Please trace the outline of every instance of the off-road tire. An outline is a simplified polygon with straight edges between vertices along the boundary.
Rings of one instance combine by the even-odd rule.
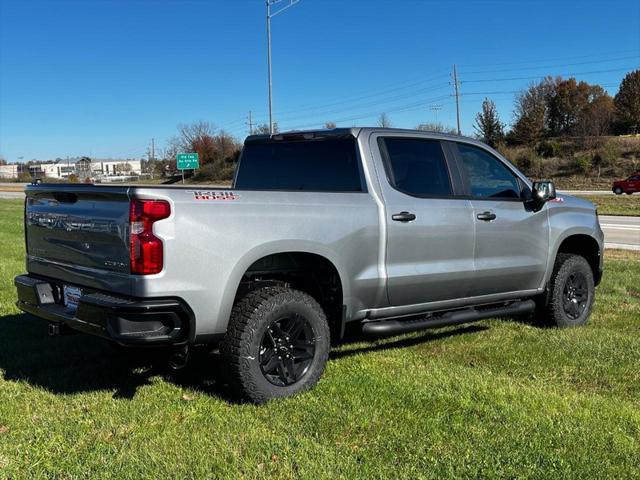
[[[593,273],[587,260],[583,256],[568,254],[558,254],[555,263],[552,275],[546,293],[545,302],[539,304],[537,315],[539,321],[548,326],[563,328],[580,326],[586,323],[590,315],[595,295],[595,287]],[[576,318],[572,318],[565,309],[565,302],[567,281],[572,275],[577,275],[583,279],[587,294],[585,307]]]
[[[253,290],[237,301],[232,310],[227,332],[220,346],[220,351],[225,362],[231,386],[240,397],[255,403],[263,403],[274,398],[291,396],[309,389],[316,385],[324,371],[329,354],[330,344],[330,332],[326,317],[320,305],[307,293],[288,288],[271,286]],[[303,317],[312,329],[315,342],[313,358],[306,371],[299,380],[289,385],[276,385],[269,381],[263,373],[260,363],[260,348],[267,330],[273,322],[287,315],[294,315]]]

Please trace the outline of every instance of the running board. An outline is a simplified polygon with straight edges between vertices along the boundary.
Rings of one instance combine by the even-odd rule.
[[[527,300],[510,303],[506,305],[495,307],[478,307],[452,311],[423,318],[407,320],[384,320],[365,323],[362,328],[363,334],[370,337],[379,337],[397,335],[427,329],[473,322],[489,318],[523,315],[534,311],[536,305],[534,300]]]

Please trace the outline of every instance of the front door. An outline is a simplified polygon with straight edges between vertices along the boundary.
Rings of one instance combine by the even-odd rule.
[[[441,142],[433,139],[387,135],[372,139],[372,151],[381,153],[376,165],[385,202],[385,209],[387,233],[387,254],[386,261],[388,298],[391,306],[408,305],[463,298],[468,295],[473,268],[474,226],[470,201],[457,197]]]
[[[471,199],[476,234],[474,259],[475,273],[470,292],[472,296],[494,294],[537,289],[542,283],[547,267],[549,232],[547,208],[535,212],[526,206],[523,200],[525,185],[509,167],[501,160],[486,150],[477,146],[457,142],[458,157]]]

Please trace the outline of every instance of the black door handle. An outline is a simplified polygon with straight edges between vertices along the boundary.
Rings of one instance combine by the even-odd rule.
[[[496,219],[496,214],[489,211],[484,211],[486,212],[480,213],[477,215],[477,219],[485,221],[491,221]]]
[[[406,222],[412,221],[416,219],[416,215],[406,211],[402,211],[402,212],[395,214],[392,215],[392,219],[395,221]]]

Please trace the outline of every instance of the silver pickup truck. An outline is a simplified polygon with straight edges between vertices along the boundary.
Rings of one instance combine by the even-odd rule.
[[[556,194],[552,182],[531,182],[501,155],[480,142],[468,138],[408,130],[373,128],[350,128],[247,137],[231,189],[198,186],[107,186],[76,184],[35,184],[27,187],[25,208],[26,274],[15,278],[20,309],[49,321],[52,335],[72,329],[100,336],[126,346],[168,345],[182,361],[194,345],[218,345],[233,385],[243,397],[255,402],[291,395],[314,386],[324,370],[331,342],[341,340],[347,324],[371,337],[384,336],[502,316],[533,315],[548,324],[566,328],[586,323],[602,273],[603,236],[594,206],[585,200]]]

